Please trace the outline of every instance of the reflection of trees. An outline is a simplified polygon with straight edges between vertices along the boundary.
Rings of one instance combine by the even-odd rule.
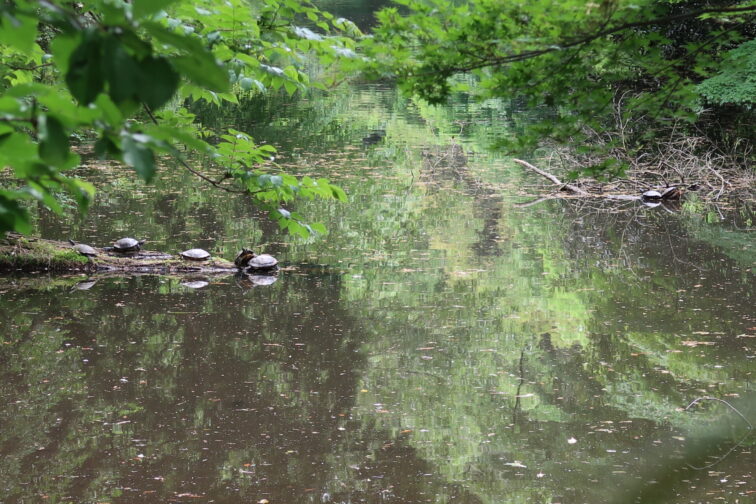
[[[578,269],[592,275],[603,292],[598,306],[608,312],[595,317],[607,330],[626,328],[633,332],[644,332],[662,335],[720,332],[729,335],[743,333],[750,323],[747,314],[756,295],[751,277],[735,262],[711,244],[691,239],[683,219],[655,209],[640,208],[623,212],[582,212],[568,202],[564,220],[569,229],[564,234],[565,249]],[[722,338],[717,347],[726,351],[733,351],[738,343],[732,338]],[[724,309],[729,315],[721,316]]]
[[[441,187],[441,181],[447,180],[461,185],[462,192],[473,199],[475,216],[482,220],[482,228],[478,232],[479,239],[470,247],[479,256],[498,256],[502,254],[500,247],[500,220],[502,216],[503,197],[499,188],[491,187],[472,174],[467,163],[467,157],[462,146],[453,142],[449,146],[427,148],[422,153],[422,168],[421,178],[428,187],[436,191],[447,190]]]
[[[715,346],[686,351],[679,340],[708,337],[690,334],[700,326],[733,335],[732,317],[721,315],[733,307],[734,318],[750,295],[750,285],[740,281],[733,264],[724,264],[725,275],[705,283],[699,269],[685,267],[687,262],[698,262],[715,272],[723,257],[714,250],[699,258],[697,245],[672,228],[662,230],[680,238],[672,255],[659,249],[657,222],[647,218],[637,224],[610,214],[606,223],[593,216],[563,214],[552,208],[545,219],[522,218],[510,232],[517,237],[518,248],[506,248],[500,259],[487,262],[485,273],[456,279],[445,269],[436,274],[410,273],[399,283],[389,272],[373,271],[362,281],[348,284],[350,294],[361,301],[353,306],[367,326],[380,328],[365,348],[373,358],[366,381],[379,390],[369,402],[393,404],[392,424],[413,429],[410,441],[424,459],[442,461],[438,469],[450,481],[471,481],[469,488],[484,502],[505,494],[510,501],[533,496],[536,471],[551,475],[538,486],[548,498],[565,497],[570,501],[603,502],[610,498],[605,489],[620,486],[628,475],[642,474],[647,467],[662,467],[666,458],[680,452],[685,431],[700,418],[676,412],[690,394],[715,385],[722,392],[744,392],[747,360],[737,357],[739,341],[729,336]],[[681,295],[695,295],[694,285],[724,286],[730,280],[736,291],[709,300],[702,293],[694,300],[678,301]],[[739,458],[733,457],[724,466],[740,474]],[[422,360],[417,349],[430,346],[439,349],[427,351],[432,360]],[[438,225],[431,232],[453,234],[460,230]],[[705,486],[705,475],[690,474],[691,479]],[[508,464],[521,460],[528,468],[519,470]],[[714,363],[729,363],[727,371],[717,371]],[[433,308],[426,306],[428,293],[433,292]],[[566,442],[573,435],[579,442],[573,446]],[[745,317],[735,327],[744,332]],[[429,434],[417,434],[421,427],[428,427]],[[379,300],[367,293],[382,292]],[[531,483],[516,483],[531,476]]]
[[[409,503],[444,488],[453,495],[466,495],[460,486],[448,485],[439,477],[407,478],[411,473],[433,474],[431,465],[386,431],[349,420],[357,385],[366,363],[359,350],[366,333],[339,304],[340,276],[327,274],[304,278],[285,276],[271,288],[255,289],[243,295],[232,287],[211,287],[214,291],[185,292],[175,285],[167,286],[152,277],[98,283],[97,290],[50,297],[27,292],[0,305],[3,320],[11,320],[13,310],[27,311],[43,307],[56,315],[51,318],[40,310],[34,319],[17,319],[18,337],[0,349],[3,404],[0,452],[6,462],[0,471],[5,487],[4,502],[19,502],[37,493],[79,500],[109,495],[115,502],[165,502],[184,493],[225,503],[228,499],[265,497],[274,502],[298,502],[311,492],[360,495],[368,502],[383,502],[387,491]],[[349,452],[372,459],[356,471],[343,465]],[[341,473],[350,475],[343,485],[334,485],[326,476]],[[464,502],[478,502],[468,495]]]

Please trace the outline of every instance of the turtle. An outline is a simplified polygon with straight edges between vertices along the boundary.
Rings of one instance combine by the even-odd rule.
[[[72,246],[73,250],[79,254],[88,258],[95,257],[98,255],[97,251],[92,247],[88,245],[80,243],[77,243],[70,239],[67,239]]]
[[[647,201],[650,200],[658,200],[662,198],[662,194],[659,192],[655,190],[647,190],[649,191],[645,191],[642,195],[642,199]]]
[[[272,270],[276,268],[278,263],[277,259],[270,255],[266,254],[262,254],[260,255],[256,255],[247,262],[247,268],[250,270]]]
[[[667,188],[661,192],[661,198],[664,200],[676,200],[680,199],[682,195],[682,191],[678,188],[673,186]]]
[[[194,248],[181,252],[180,255],[183,259],[195,261],[203,261],[207,260],[211,257],[210,253],[202,249],[198,248]]]
[[[141,247],[146,241],[146,240],[137,241],[136,239],[129,237],[118,239],[114,244],[113,250],[121,253],[134,252],[139,251]]]
[[[234,261],[234,263],[238,268],[242,268],[246,267],[250,260],[256,256],[253,251],[245,248],[242,249],[237,256]]]

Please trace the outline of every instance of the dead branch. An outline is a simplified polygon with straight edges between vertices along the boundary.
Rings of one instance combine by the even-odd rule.
[[[590,194],[579,187],[569,184],[562,183],[557,177],[543,170],[542,170],[523,160],[517,159],[513,159],[513,161],[529,169],[550,180],[556,185],[560,186],[560,189],[566,189],[580,196],[590,196]]]

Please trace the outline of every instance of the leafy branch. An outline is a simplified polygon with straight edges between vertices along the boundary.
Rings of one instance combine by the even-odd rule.
[[[681,14],[666,16],[647,20],[625,23],[614,27],[601,29],[595,32],[573,40],[557,41],[544,48],[499,56],[493,56],[477,62],[463,65],[453,65],[445,68],[445,70],[462,73],[488,67],[523,61],[551,53],[565,50],[578,46],[584,46],[599,39],[622,32],[644,27],[664,25],[692,18],[697,18],[706,14],[739,14],[756,13],[756,6],[739,7],[741,8],[714,7]],[[607,18],[605,26],[611,19]]]
[[[11,166],[17,178],[10,188],[0,187],[0,230],[31,231],[31,218],[25,207],[34,200],[57,212],[63,211],[57,201],[59,188],[70,192],[85,211],[95,193],[90,183],[60,173],[78,165],[79,157],[71,148],[69,137],[74,131],[96,136],[95,154],[122,162],[149,184],[158,171],[157,154],[174,156],[179,166],[210,185],[225,192],[249,196],[257,205],[269,210],[282,228],[304,236],[314,231],[323,232],[322,226],[307,226],[303,217],[279,208],[297,197],[347,200],[342,190],[325,180],[314,181],[266,173],[263,167],[274,150],[271,146],[256,145],[248,135],[230,130],[216,146],[208,142],[200,120],[186,108],[196,100],[237,103],[236,92],[264,92],[282,89],[291,94],[316,84],[305,71],[305,58],[315,57],[331,62],[345,55],[354,44],[344,26],[306,1],[281,3],[276,0],[264,0],[253,7],[243,0],[222,2],[180,0],[70,3],[57,0],[11,0],[0,4],[0,166]],[[179,152],[178,146],[210,159],[226,171],[219,179],[212,178],[190,164]],[[297,28],[293,23],[300,16],[306,16],[323,34]],[[232,153],[227,149],[230,143],[238,147]]]

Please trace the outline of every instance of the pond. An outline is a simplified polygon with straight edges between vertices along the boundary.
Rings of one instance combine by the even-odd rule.
[[[39,209],[36,216],[40,236],[105,245],[122,235],[149,239],[148,248],[172,252],[198,246],[231,260],[243,245],[276,255],[284,266],[273,284],[255,286],[235,277],[199,278],[196,284],[160,276],[34,276],[0,278],[0,501],[4,503],[72,502],[469,503],[535,502],[564,503],[631,502],[636,495],[676,502],[744,502],[753,494],[756,459],[745,419],[754,419],[755,319],[753,211],[746,207],[706,208],[693,196],[677,208],[648,208],[636,202],[612,202],[611,206],[560,199],[523,206],[542,182],[488,148],[498,134],[515,134],[522,116],[511,103],[458,101],[446,110],[414,103],[381,86],[357,86],[325,96],[250,102],[230,116],[225,112],[216,116],[279,148],[279,163],[291,172],[329,177],[347,190],[349,204],[302,202],[296,209],[326,224],[330,234],[305,240],[283,235],[245,200],[212,190],[176,167],[165,166],[155,186],[145,186],[120,169],[89,163],[78,172],[99,186],[98,201],[86,217],[60,219]],[[689,458],[713,432],[724,432],[699,458]]]

